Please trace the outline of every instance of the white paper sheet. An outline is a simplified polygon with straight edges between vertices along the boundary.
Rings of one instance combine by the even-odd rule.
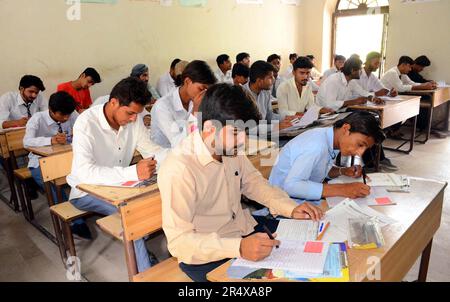
[[[370,195],[367,196],[363,198],[360,198],[354,199],[357,204],[361,206],[374,206],[379,204],[376,201],[377,198],[382,198],[386,197],[390,198],[393,202],[395,204],[394,200],[391,196],[391,195],[385,188],[381,187],[371,187]],[[328,204],[330,207],[334,207],[347,198],[343,197],[327,197],[326,199]]]
[[[283,239],[292,240],[309,241],[313,241],[317,239],[318,229],[319,223],[309,220],[282,219],[279,222],[278,227],[276,232],[278,241]]]
[[[261,268],[283,270],[293,270],[297,272],[304,273],[319,274],[323,273],[325,262],[329,247],[329,243],[324,243],[323,248],[321,253],[304,253],[306,242],[286,240],[283,240],[278,250],[274,248],[271,255],[262,261],[255,262],[242,259],[238,259],[233,262],[232,266],[249,267],[258,269]]]

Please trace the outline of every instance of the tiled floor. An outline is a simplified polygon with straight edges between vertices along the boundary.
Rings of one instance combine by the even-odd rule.
[[[15,213],[0,200],[0,281],[68,281],[59,254],[58,248],[25,220],[21,213]],[[95,216],[87,221],[94,233],[95,241],[77,241],[76,246],[81,262],[82,273],[86,280],[93,281],[127,281],[127,275],[123,245],[119,242],[106,235],[95,226]],[[442,180],[450,182],[450,138],[442,140],[433,139],[425,145],[416,144],[414,150],[410,155],[388,152],[388,155],[400,169],[399,173]],[[428,276],[428,281],[450,281],[450,196],[447,188],[441,227],[435,237]],[[33,201],[38,220],[53,232],[45,198]],[[148,241],[151,250],[161,259],[168,257],[164,236],[160,235]],[[404,279],[410,281],[416,279],[418,270],[418,262]],[[1,173],[0,178],[0,186],[5,194],[8,195],[6,177]]]

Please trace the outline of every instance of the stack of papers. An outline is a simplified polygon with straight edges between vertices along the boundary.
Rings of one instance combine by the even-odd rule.
[[[371,187],[399,187],[403,186],[408,183],[408,178],[405,176],[392,173],[375,173],[371,174],[368,174],[367,185]],[[360,182],[362,183],[363,181],[362,177],[358,178],[353,178],[345,176],[341,176],[328,182],[331,184],[342,184]]]

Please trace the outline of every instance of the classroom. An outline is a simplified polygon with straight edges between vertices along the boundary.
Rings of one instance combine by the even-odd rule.
[[[261,282],[272,284],[280,282],[450,282],[450,197],[447,187],[450,177],[450,43],[450,5],[449,0],[6,0],[0,1],[0,34],[3,38],[0,85],[0,282],[182,282]],[[187,285],[179,288],[185,297],[197,292]],[[270,288],[262,296],[272,295]]]

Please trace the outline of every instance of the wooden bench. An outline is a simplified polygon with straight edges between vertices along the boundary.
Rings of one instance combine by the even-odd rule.
[[[130,281],[137,282],[193,282],[179,267],[177,259],[173,257],[153,266],[144,272],[138,273],[136,261],[133,241],[137,240],[161,230],[162,226],[162,206],[159,191],[130,202],[122,204],[119,208],[123,227],[123,238],[125,249],[125,254]]]
[[[60,251],[61,258],[65,266],[67,265],[67,251],[69,251],[70,255],[76,257],[76,252],[73,237],[70,226],[71,222],[76,219],[83,217],[89,214],[88,212],[78,210],[70,202],[62,200],[62,185],[66,183],[66,177],[71,171],[73,152],[66,152],[47,157],[39,158],[40,167],[46,191],[50,209],[51,216],[58,246]],[[58,201],[53,200],[52,184],[56,190]]]

